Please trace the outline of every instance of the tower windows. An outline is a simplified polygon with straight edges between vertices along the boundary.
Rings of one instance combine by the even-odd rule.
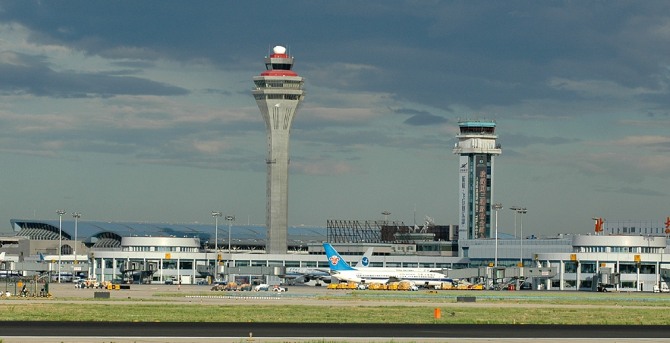
[[[292,66],[292,64],[284,63],[273,63],[271,64],[272,68],[270,69],[275,70],[291,70]],[[269,71],[269,68],[268,69]]]
[[[289,80],[261,79],[259,80],[254,80],[254,83],[257,88],[283,88],[296,89],[300,89],[303,83],[302,81],[296,80]]]
[[[301,99],[301,96],[298,94],[254,94],[255,101],[256,100],[264,100],[268,99],[279,100],[296,100],[296,101]]]

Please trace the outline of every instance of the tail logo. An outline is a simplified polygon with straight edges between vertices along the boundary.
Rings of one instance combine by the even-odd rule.
[[[335,266],[336,265],[339,263],[340,259],[339,257],[335,256],[331,256],[329,259],[331,264]]]
[[[369,259],[367,257],[363,257],[362,260],[362,265],[366,267],[367,267],[369,263]]]

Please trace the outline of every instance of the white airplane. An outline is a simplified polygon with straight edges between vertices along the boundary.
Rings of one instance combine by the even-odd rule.
[[[449,278],[444,274],[437,272],[430,268],[396,268],[374,267],[362,267],[356,268],[349,266],[334,248],[328,242],[323,244],[328,259],[331,275],[341,281],[347,281],[359,283],[369,283],[374,282],[385,283],[397,281],[408,281],[417,286],[425,287],[434,286],[440,286],[444,283],[450,283],[454,280]]]
[[[287,267],[284,275],[278,275],[290,283],[305,283],[311,280],[316,280],[317,284],[321,281],[325,283],[331,283],[332,279],[329,269],[319,268],[297,267]],[[356,267],[367,267],[369,264],[369,260],[372,255],[374,248],[370,246],[364,254],[361,259],[357,262]]]

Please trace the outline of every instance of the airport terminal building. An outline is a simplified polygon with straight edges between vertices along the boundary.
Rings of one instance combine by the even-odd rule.
[[[58,261],[62,262],[59,273],[66,276],[94,277],[98,280],[132,283],[210,283],[220,279],[251,283],[281,283],[286,267],[325,268],[329,267],[321,243],[341,239],[343,235],[335,236],[333,228],[313,227],[290,227],[288,231],[289,251],[285,254],[265,254],[265,228],[261,226],[238,225],[222,226],[217,233],[214,225],[200,224],[124,223],[78,221],[76,234],[74,221],[16,219],[11,221],[15,235],[0,238],[0,252],[5,252],[4,270],[15,270],[19,275],[28,276],[32,273],[46,273],[59,275]],[[670,260],[666,237],[662,235],[618,234],[613,232],[597,235],[569,235],[538,239],[522,239],[506,235],[498,240],[497,249],[494,238],[453,241],[436,241],[424,230],[423,234],[395,234],[395,241],[380,240],[370,243],[358,242],[347,235],[349,242],[333,243],[346,259],[354,260],[370,246],[375,247],[370,266],[389,267],[419,267],[439,269],[470,282],[490,283],[496,273],[507,273],[506,277],[525,282],[526,287],[538,290],[595,290],[600,286],[608,290],[631,291],[650,291],[667,288],[670,276]],[[544,274],[531,274],[540,267]],[[460,257],[455,251],[465,251]],[[379,228],[381,238],[384,225]]]

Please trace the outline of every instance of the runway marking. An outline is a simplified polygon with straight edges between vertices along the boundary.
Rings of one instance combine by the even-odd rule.
[[[246,300],[250,299],[275,300],[282,299],[281,297],[275,296],[227,296],[223,295],[221,296],[186,296],[186,298],[197,298],[218,299],[239,299]]]

